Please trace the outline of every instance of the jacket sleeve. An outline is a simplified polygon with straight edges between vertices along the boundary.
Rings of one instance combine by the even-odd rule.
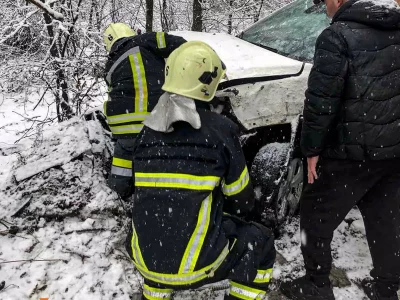
[[[152,32],[150,33],[146,33],[135,37],[135,43],[139,46],[145,48],[150,51],[154,53],[155,55],[160,56],[164,58],[168,58],[168,57],[173,51],[187,41],[181,37],[172,35],[162,32]]]
[[[333,128],[341,109],[341,99],[344,88],[346,74],[348,66],[346,52],[346,45],[344,40],[331,27],[323,31],[317,40],[314,61],[314,65],[309,76],[308,85],[304,107],[304,120],[301,139],[301,146],[303,154],[307,157],[318,156],[324,149],[329,133]]]
[[[226,174],[225,174],[222,188],[226,199],[224,206],[225,212],[231,214],[243,217],[253,210],[255,198],[254,197],[254,193],[248,170],[246,164],[245,158],[241,147],[238,135],[238,129],[235,125],[230,135],[230,141],[225,142],[225,149],[228,166]]]

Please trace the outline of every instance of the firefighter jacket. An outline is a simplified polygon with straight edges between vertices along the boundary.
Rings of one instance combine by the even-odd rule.
[[[135,138],[143,127],[142,122],[155,106],[159,98],[164,93],[161,89],[164,82],[164,77],[165,59],[177,48],[185,42],[183,38],[167,34],[163,32],[147,33],[132,37],[124,38],[116,42],[110,52],[108,61],[106,65],[106,80],[109,90],[109,100],[104,103],[104,111],[108,119],[108,123],[115,138],[122,139],[128,139]]]
[[[163,133],[155,131],[146,126],[136,139],[134,161],[135,191],[132,215],[133,224],[131,246],[130,252],[136,267],[147,280],[165,285],[176,286],[198,284],[212,276],[227,256],[234,240],[230,239],[224,227],[224,212],[240,215],[244,215],[250,211],[254,204],[253,191],[244,157],[239,140],[237,126],[227,118],[200,107],[203,103],[196,103],[202,126],[198,131],[185,122],[174,123],[174,131],[170,133]]]

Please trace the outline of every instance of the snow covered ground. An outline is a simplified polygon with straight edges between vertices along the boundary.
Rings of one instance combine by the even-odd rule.
[[[41,132],[27,132],[31,137],[14,144],[32,124],[49,116],[54,118],[53,105],[49,109],[45,101],[32,111],[40,96],[32,93],[25,104],[24,95],[0,95],[0,300],[16,300],[48,298],[52,300],[65,299],[134,299],[140,291],[141,279],[124,250],[125,226],[129,220],[117,196],[106,186],[105,177],[106,163],[112,150],[112,145],[98,122],[74,119],[62,124],[44,124]],[[367,299],[357,285],[369,273],[371,262],[361,217],[357,210],[353,210],[336,232],[333,244],[334,264],[342,274],[334,278],[341,287],[335,287],[336,299]],[[295,218],[286,225],[282,237],[275,243],[280,255],[274,273],[275,282],[271,288],[276,290],[280,281],[302,275],[302,260],[300,252],[299,220]],[[224,291],[214,291],[210,287],[196,292],[191,291],[178,293],[174,299],[223,299]],[[285,299],[272,291],[268,299]],[[350,285],[346,287],[345,273],[350,280]]]

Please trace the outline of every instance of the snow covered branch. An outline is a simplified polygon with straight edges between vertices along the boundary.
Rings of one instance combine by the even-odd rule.
[[[22,27],[25,26],[26,21],[33,15],[37,12],[39,11],[37,10],[35,10],[27,14],[25,18],[18,24],[15,30],[8,35],[1,39],[0,40],[0,44],[2,44],[6,41],[11,38],[16,34],[17,34]]]
[[[26,0],[29,2],[35,5],[44,11],[48,14],[53,18],[59,21],[63,21],[64,19],[64,15],[58,12],[57,12],[51,8],[51,7],[44,3],[39,0]]]

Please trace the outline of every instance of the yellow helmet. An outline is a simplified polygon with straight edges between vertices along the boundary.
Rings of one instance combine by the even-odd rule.
[[[185,43],[177,49],[171,53],[166,63],[165,74],[165,82],[162,88],[164,91],[185,96],[194,99],[207,102],[211,101],[215,95],[219,83],[226,71],[226,67],[217,54],[208,44],[198,41],[191,41]]]
[[[127,24],[121,23],[112,23],[105,29],[103,37],[107,52],[109,52],[111,49],[114,43],[118,40],[125,37],[135,36],[136,34],[134,30],[129,26]]]

